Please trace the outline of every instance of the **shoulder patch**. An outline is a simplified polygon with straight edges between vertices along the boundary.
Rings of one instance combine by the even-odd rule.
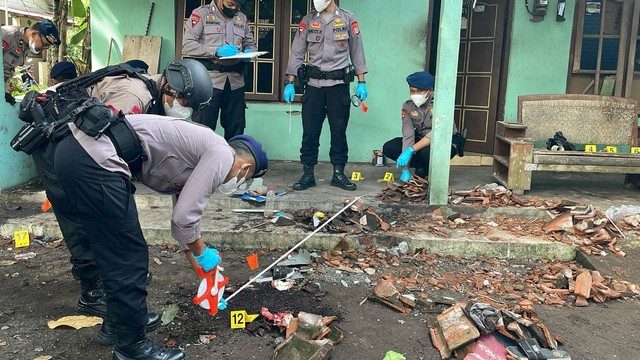
[[[2,41],[2,46],[3,50],[9,48],[10,45],[8,41],[4,39]]]
[[[298,32],[298,36],[302,36],[304,33],[307,27],[306,23],[302,22],[300,22]]]
[[[192,28],[196,26],[200,21],[201,20],[201,16],[200,15],[196,13],[192,13],[191,18],[190,17],[191,21]]]
[[[360,31],[358,23],[354,20],[350,25],[351,25],[352,31],[355,36],[359,36],[360,35]]]
[[[401,115],[403,120],[404,120],[404,119],[406,115],[407,112],[403,107]]]

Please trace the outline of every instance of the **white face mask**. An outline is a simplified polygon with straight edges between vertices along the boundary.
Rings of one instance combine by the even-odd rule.
[[[30,39],[29,42],[29,46],[33,54],[37,54],[41,52],[37,50],[35,44],[35,39]]]
[[[246,179],[246,175],[239,180],[236,178],[239,176],[243,169],[241,168],[235,176],[225,183],[221,184],[217,189],[222,193],[226,195],[229,195],[236,191],[239,186],[244,183]],[[247,174],[248,172],[248,168],[250,167],[247,167]]]
[[[190,119],[193,111],[192,107],[185,107],[179,104],[179,103],[175,98],[172,107],[165,101],[163,105],[165,114],[166,116],[178,118],[183,119]]]
[[[425,103],[426,103],[428,95],[428,93],[424,94],[413,94],[412,93],[411,98],[415,105],[419,107]]]
[[[314,0],[314,5],[315,9],[319,12],[323,12],[329,5],[330,4],[330,0]]]

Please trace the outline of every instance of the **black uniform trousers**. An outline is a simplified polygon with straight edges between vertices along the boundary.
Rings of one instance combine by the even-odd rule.
[[[216,129],[218,118],[220,118],[221,125],[224,130],[224,139],[228,140],[237,135],[243,135],[246,122],[245,112],[246,106],[244,96],[244,86],[235,90],[231,90],[228,79],[223,90],[214,88],[212,98],[210,104],[204,109],[193,113],[193,121],[207,126],[214,130]]]
[[[302,111],[303,131],[300,160],[303,165],[316,165],[318,161],[319,141],[325,117],[328,118],[331,133],[330,160],[333,165],[346,165],[348,158],[348,148],[346,132],[350,114],[350,101],[348,84],[340,84],[335,86],[318,88],[311,86],[307,86],[304,94],[301,99],[302,103]]]
[[[419,169],[425,169],[425,173],[428,175],[430,159],[430,145],[414,153],[408,167]],[[396,161],[402,152],[402,137],[397,137],[386,142],[383,146],[383,154],[388,158],[394,161]],[[457,153],[456,147],[452,144],[451,146],[450,159],[452,159]],[[419,141],[420,137],[416,134],[416,143]]]
[[[60,129],[56,130],[52,136],[52,140],[36,149],[32,155],[36,167],[43,180],[43,183],[47,197],[50,201],[66,245],[71,255],[72,273],[75,279],[82,281],[94,281],[98,276],[98,269],[94,260],[94,256],[85,231],[82,226],[75,218],[64,215],[71,213],[73,209],[70,200],[59,183],[54,171],[54,155],[59,139],[55,138],[65,136],[69,129],[65,124]]]
[[[114,320],[119,331],[142,332],[147,321],[146,290],[146,276],[148,269],[148,248],[139,223],[137,210],[132,192],[133,186],[125,175],[105,170],[94,161],[73,136],[68,136],[58,144],[54,158],[55,172],[63,189],[67,194],[73,206],[72,212],[66,215],[77,220],[86,231],[108,299],[107,306],[107,315]]]

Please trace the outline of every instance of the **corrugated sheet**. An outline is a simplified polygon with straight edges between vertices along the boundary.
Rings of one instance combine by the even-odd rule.
[[[52,16],[54,7],[53,0],[6,0],[6,6],[9,10],[9,12],[13,12],[26,15],[39,16],[48,18]],[[5,0],[0,0],[0,9],[5,9]]]

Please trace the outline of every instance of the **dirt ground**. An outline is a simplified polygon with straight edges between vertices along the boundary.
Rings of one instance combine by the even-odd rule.
[[[334,348],[333,359],[382,359],[387,351],[392,350],[402,353],[409,359],[440,359],[429,338],[427,326],[444,307],[416,310],[405,316],[377,302],[362,301],[371,294],[371,286],[362,274],[337,274],[329,267],[325,274],[306,275],[313,281],[317,281],[326,295],[318,297],[296,288],[282,293],[265,284],[243,292],[231,301],[228,309],[213,317],[191,302],[199,281],[188,266],[183,255],[170,248],[155,246],[150,248],[150,268],[155,277],[149,287],[148,303],[150,311],[162,312],[168,305],[179,304],[179,311],[173,322],[149,335],[156,341],[174,344],[184,349],[189,359],[270,359],[277,341],[283,336],[274,329],[259,337],[246,330],[230,330],[229,311],[243,310],[256,315],[263,306],[274,312],[290,310],[295,316],[300,311],[337,316],[337,325],[345,332],[345,339]],[[30,251],[37,253],[35,258],[0,267],[0,359],[34,359],[47,355],[55,359],[111,359],[111,349],[97,345],[92,339],[99,326],[77,330],[66,328],[49,329],[46,322],[73,314],[79,291],[79,284],[70,276],[67,250],[64,246],[49,248],[35,242],[30,249],[10,250],[12,244],[5,240],[0,248],[0,260],[13,260],[15,254]],[[569,341],[564,347],[574,359],[632,359],[640,352],[640,301],[635,299],[609,301],[603,305],[592,304],[587,308],[536,306],[543,322],[554,332]],[[230,287],[237,288],[258,271],[251,272],[243,258],[251,252],[222,249],[224,273],[230,280]],[[281,251],[259,250],[261,269],[280,256]],[[443,290],[428,290],[431,298],[450,296],[463,301],[466,295]],[[0,211],[0,216],[11,216],[13,211],[27,212],[38,210],[28,208],[17,210],[5,206]],[[455,270],[455,260],[444,258],[436,266]],[[622,270],[626,266],[624,257],[613,266]],[[204,345],[199,335],[208,335],[209,343]],[[526,268],[535,268],[537,263],[528,263]]]

